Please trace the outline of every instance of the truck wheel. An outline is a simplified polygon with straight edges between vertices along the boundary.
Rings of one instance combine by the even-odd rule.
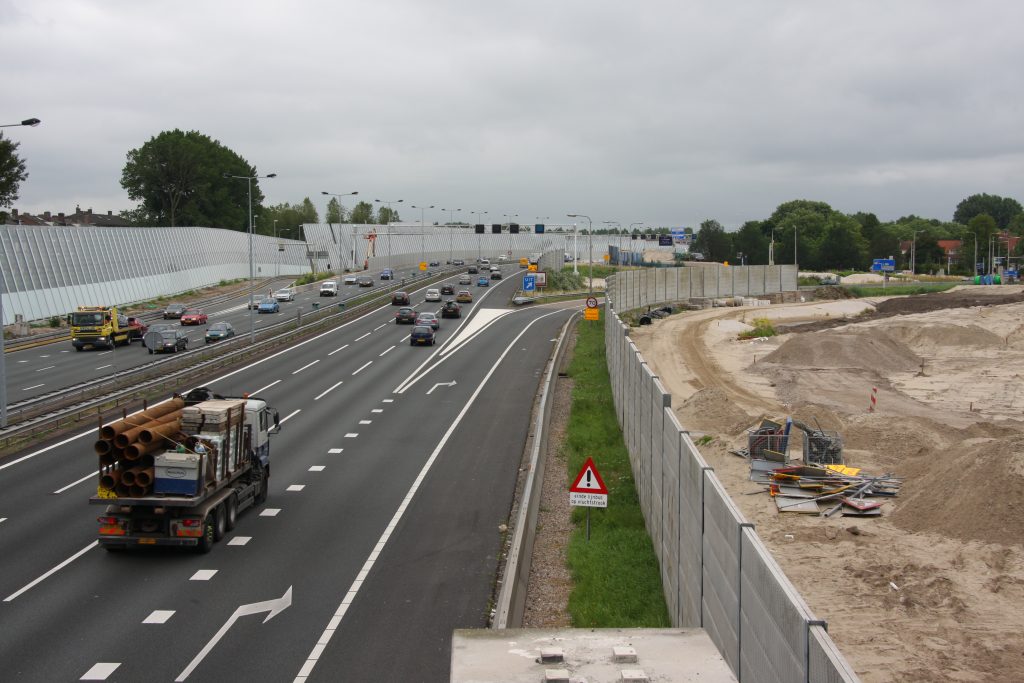
[[[208,514],[203,521],[203,535],[200,537],[197,549],[199,553],[204,554],[209,553],[215,542],[215,522],[213,514]]]
[[[214,511],[214,540],[219,541],[223,538],[227,530],[226,512],[224,504],[219,504]]]
[[[238,513],[238,503],[236,494],[232,494],[225,503],[226,509],[226,529],[229,531],[233,530],[236,526]]]

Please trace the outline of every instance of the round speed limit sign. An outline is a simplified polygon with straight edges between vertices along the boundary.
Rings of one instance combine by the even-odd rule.
[[[593,297],[589,297],[586,301],[586,306],[589,308],[598,308],[598,303],[597,299]]]

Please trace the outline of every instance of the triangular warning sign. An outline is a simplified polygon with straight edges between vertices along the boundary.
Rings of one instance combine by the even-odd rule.
[[[602,494],[607,495],[608,491],[592,459],[588,457],[570,489],[570,493],[581,493]]]

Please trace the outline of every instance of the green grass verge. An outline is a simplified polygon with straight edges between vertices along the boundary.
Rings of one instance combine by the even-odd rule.
[[[753,320],[753,329],[743,332],[738,335],[738,339],[750,339],[758,337],[770,337],[776,335],[776,331],[768,318],[758,318]]]
[[[946,283],[944,284],[889,285],[884,288],[878,287],[845,286],[846,289],[857,297],[869,297],[903,295],[914,295],[946,291],[956,286],[961,283]]]
[[[573,627],[671,627],[663,594],[658,561],[644,523],[625,445],[617,422],[605,356],[603,323],[582,321],[578,324],[578,338],[569,372],[574,382],[572,405],[566,440],[568,452],[568,485],[582,467],[587,457],[592,457],[609,491],[609,506],[605,509],[596,508],[591,510],[591,537],[589,543],[585,538],[586,509],[576,507],[573,512],[574,530],[568,549],[568,563],[575,583],[568,605]]]

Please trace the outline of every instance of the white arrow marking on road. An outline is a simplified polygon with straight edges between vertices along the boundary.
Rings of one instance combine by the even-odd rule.
[[[289,587],[281,598],[239,606],[231,616],[214,636],[175,680],[176,683],[183,682],[202,661],[230,628],[236,620],[241,617],[266,612],[270,612],[262,622],[265,623],[292,604],[292,586]]]
[[[451,382],[443,383],[436,383],[431,389],[426,392],[427,395],[431,394],[437,387],[443,386],[450,387],[456,385],[457,381],[453,380]]]

